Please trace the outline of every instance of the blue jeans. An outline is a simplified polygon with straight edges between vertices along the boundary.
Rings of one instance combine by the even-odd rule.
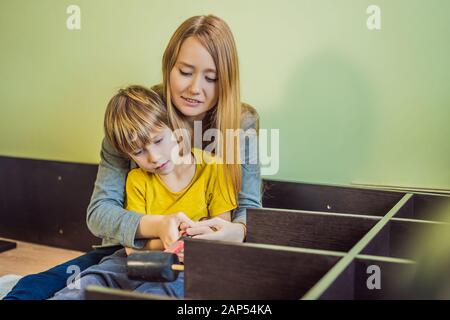
[[[124,249],[120,249],[113,254],[103,259],[99,264],[91,266],[82,272],[79,276],[78,286],[74,287],[66,287],[54,295],[50,300],[81,300],[85,299],[85,290],[88,286],[93,285],[142,293],[147,293],[162,296],[180,298],[184,298],[184,272],[179,273],[178,278],[172,282],[149,282],[138,280],[129,280],[126,269],[127,263],[127,256]]]
[[[112,254],[122,247],[120,246],[114,246],[116,247],[101,248],[94,250],[72,260],[66,262],[41,273],[29,275],[22,278],[14,287],[2,300],[44,300],[49,298],[62,289],[67,286],[67,280],[73,273],[68,272],[68,267],[75,265],[82,271],[93,265],[98,264],[103,258]]]

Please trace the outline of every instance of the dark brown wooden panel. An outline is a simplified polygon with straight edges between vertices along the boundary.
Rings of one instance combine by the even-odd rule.
[[[416,267],[416,264],[387,261],[382,261],[375,259],[357,257],[337,278],[327,289],[320,298],[322,300],[334,299],[353,300],[405,299],[409,297],[408,286]],[[368,284],[374,284],[372,276],[377,272],[368,267],[375,266],[379,268],[379,289],[375,287],[369,287]]]
[[[247,209],[247,242],[299,247],[318,249],[342,251],[348,251],[379,221],[380,217],[370,217],[308,213],[300,211],[265,209]]]
[[[300,299],[341,257],[301,252],[297,249],[273,248],[269,246],[255,245],[188,239],[185,243],[185,297],[191,299]]]
[[[409,258],[416,258],[416,255],[419,248],[427,238],[429,236],[436,234],[442,234],[443,236],[450,233],[450,229],[448,225],[443,224],[423,223],[419,222],[399,221],[394,220],[390,222],[391,226],[390,241],[390,255],[394,257]]]
[[[404,193],[397,192],[363,189],[348,187],[332,186],[315,184],[311,184],[266,180],[264,184],[263,203],[263,207],[300,210],[345,213],[383,216],[401,199]]]
[[[0,240],[0,253],[9,250],[13,249],[17,247],[17,243],[8,241]]]
[[[415,270],[416,266],[415,264],[406,263],[386,262],[375,260],[357,258],[355,261],[354,299],[359,300],[399,299],[404,299],[408,298],[409,294],[407,290],[407,286],[411,277]],[[373,283],[370,278],[375,272],[367,269],[371,266],[376,266],[379,268],[381,277],[380,284],[380,289],[373,288],[369,289],[367,281]]]
[[[444,223],[433,223],[410,220],[406,220],[394,218],[385,226],[363,251],[362,254],[367,254],[393,257],[398,258],[415,259],[418,252],[418,248],[426,241],[427,235],[431,236],[432,235],[440,234],[444,235],[450,233],[450,227]]]
[[[86,211],[93,188],[97,170],[97,166],[62,162],[0,157],[0,236],[25,241],[82,251],[91,250],[91,245],[98,244],[102,241],[93,236],[88,229],[86,223]]]
[[[93,285],[86,288],[85,297],[86,300],[158,300],[162,301],[171,300],[176,300],[178,299],[166,296],[145,293],[141,293],[134,291],[132,291],[102,287]]]
[[[319,300],[350,300],[354,299],[355,283],[354,285],[355,279],[355,265],[353,261],[343,272],[335,278],[330,285],[320,297]]]
[[[362,252],[364,254],[371,255],[384,256],[388,257],[391,255],[390,240],[391,231],[390,227],[392,226],[388,222],[369,243],[365,247]]]
[[[407,209],[399,213],[397,217],[407,218],[423,220],[440,221],[450,221],[450,196],[444,195],[434,195],[414,194]]]

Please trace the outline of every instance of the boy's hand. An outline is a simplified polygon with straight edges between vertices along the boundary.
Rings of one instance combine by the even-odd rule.
[[[163,244],[165,249],[166,249],[172,244],[179,239],[182,233],[181,231],[181,226],[194,226],[195,223],[182,212],[180,212],[173,214],[164,216],[164,217],[159,224],[158,229],[158,235],[161,240]]]

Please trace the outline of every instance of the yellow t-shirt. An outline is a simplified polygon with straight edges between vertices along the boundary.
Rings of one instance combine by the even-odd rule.
[[[234,192],[231,182],[226,183],[222,168],[223,164],[217,163],[217,159],[210,153],[199,149],[193,148],[192,153],[196,160],[194,176],[189,184],[182,190],[178,192],[174,192],[170,190],[157,174],[149,173],[139,168],[131,170],[128,174],[126,184],[126,209],[144,214],[154,214],[163,215],[176,213],[182,211],[195,222],[204,217],[213,217],[236,208]]]

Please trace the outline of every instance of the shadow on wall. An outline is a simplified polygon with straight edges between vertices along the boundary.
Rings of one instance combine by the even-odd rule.
[[[274,113],[264,120],[264,126],[272,128],[280,128],[280,170],[276,178],[312,182],[330,182],[344,184],[349,184],[363,167],[365,162],[370,153],[370,141],[373,134],[374,112],[374,100],[372,88],[366,74],[347,58],[330,52],[321,52],[313,55],[303,60],[289,78],[284,97],[276,108]]]

